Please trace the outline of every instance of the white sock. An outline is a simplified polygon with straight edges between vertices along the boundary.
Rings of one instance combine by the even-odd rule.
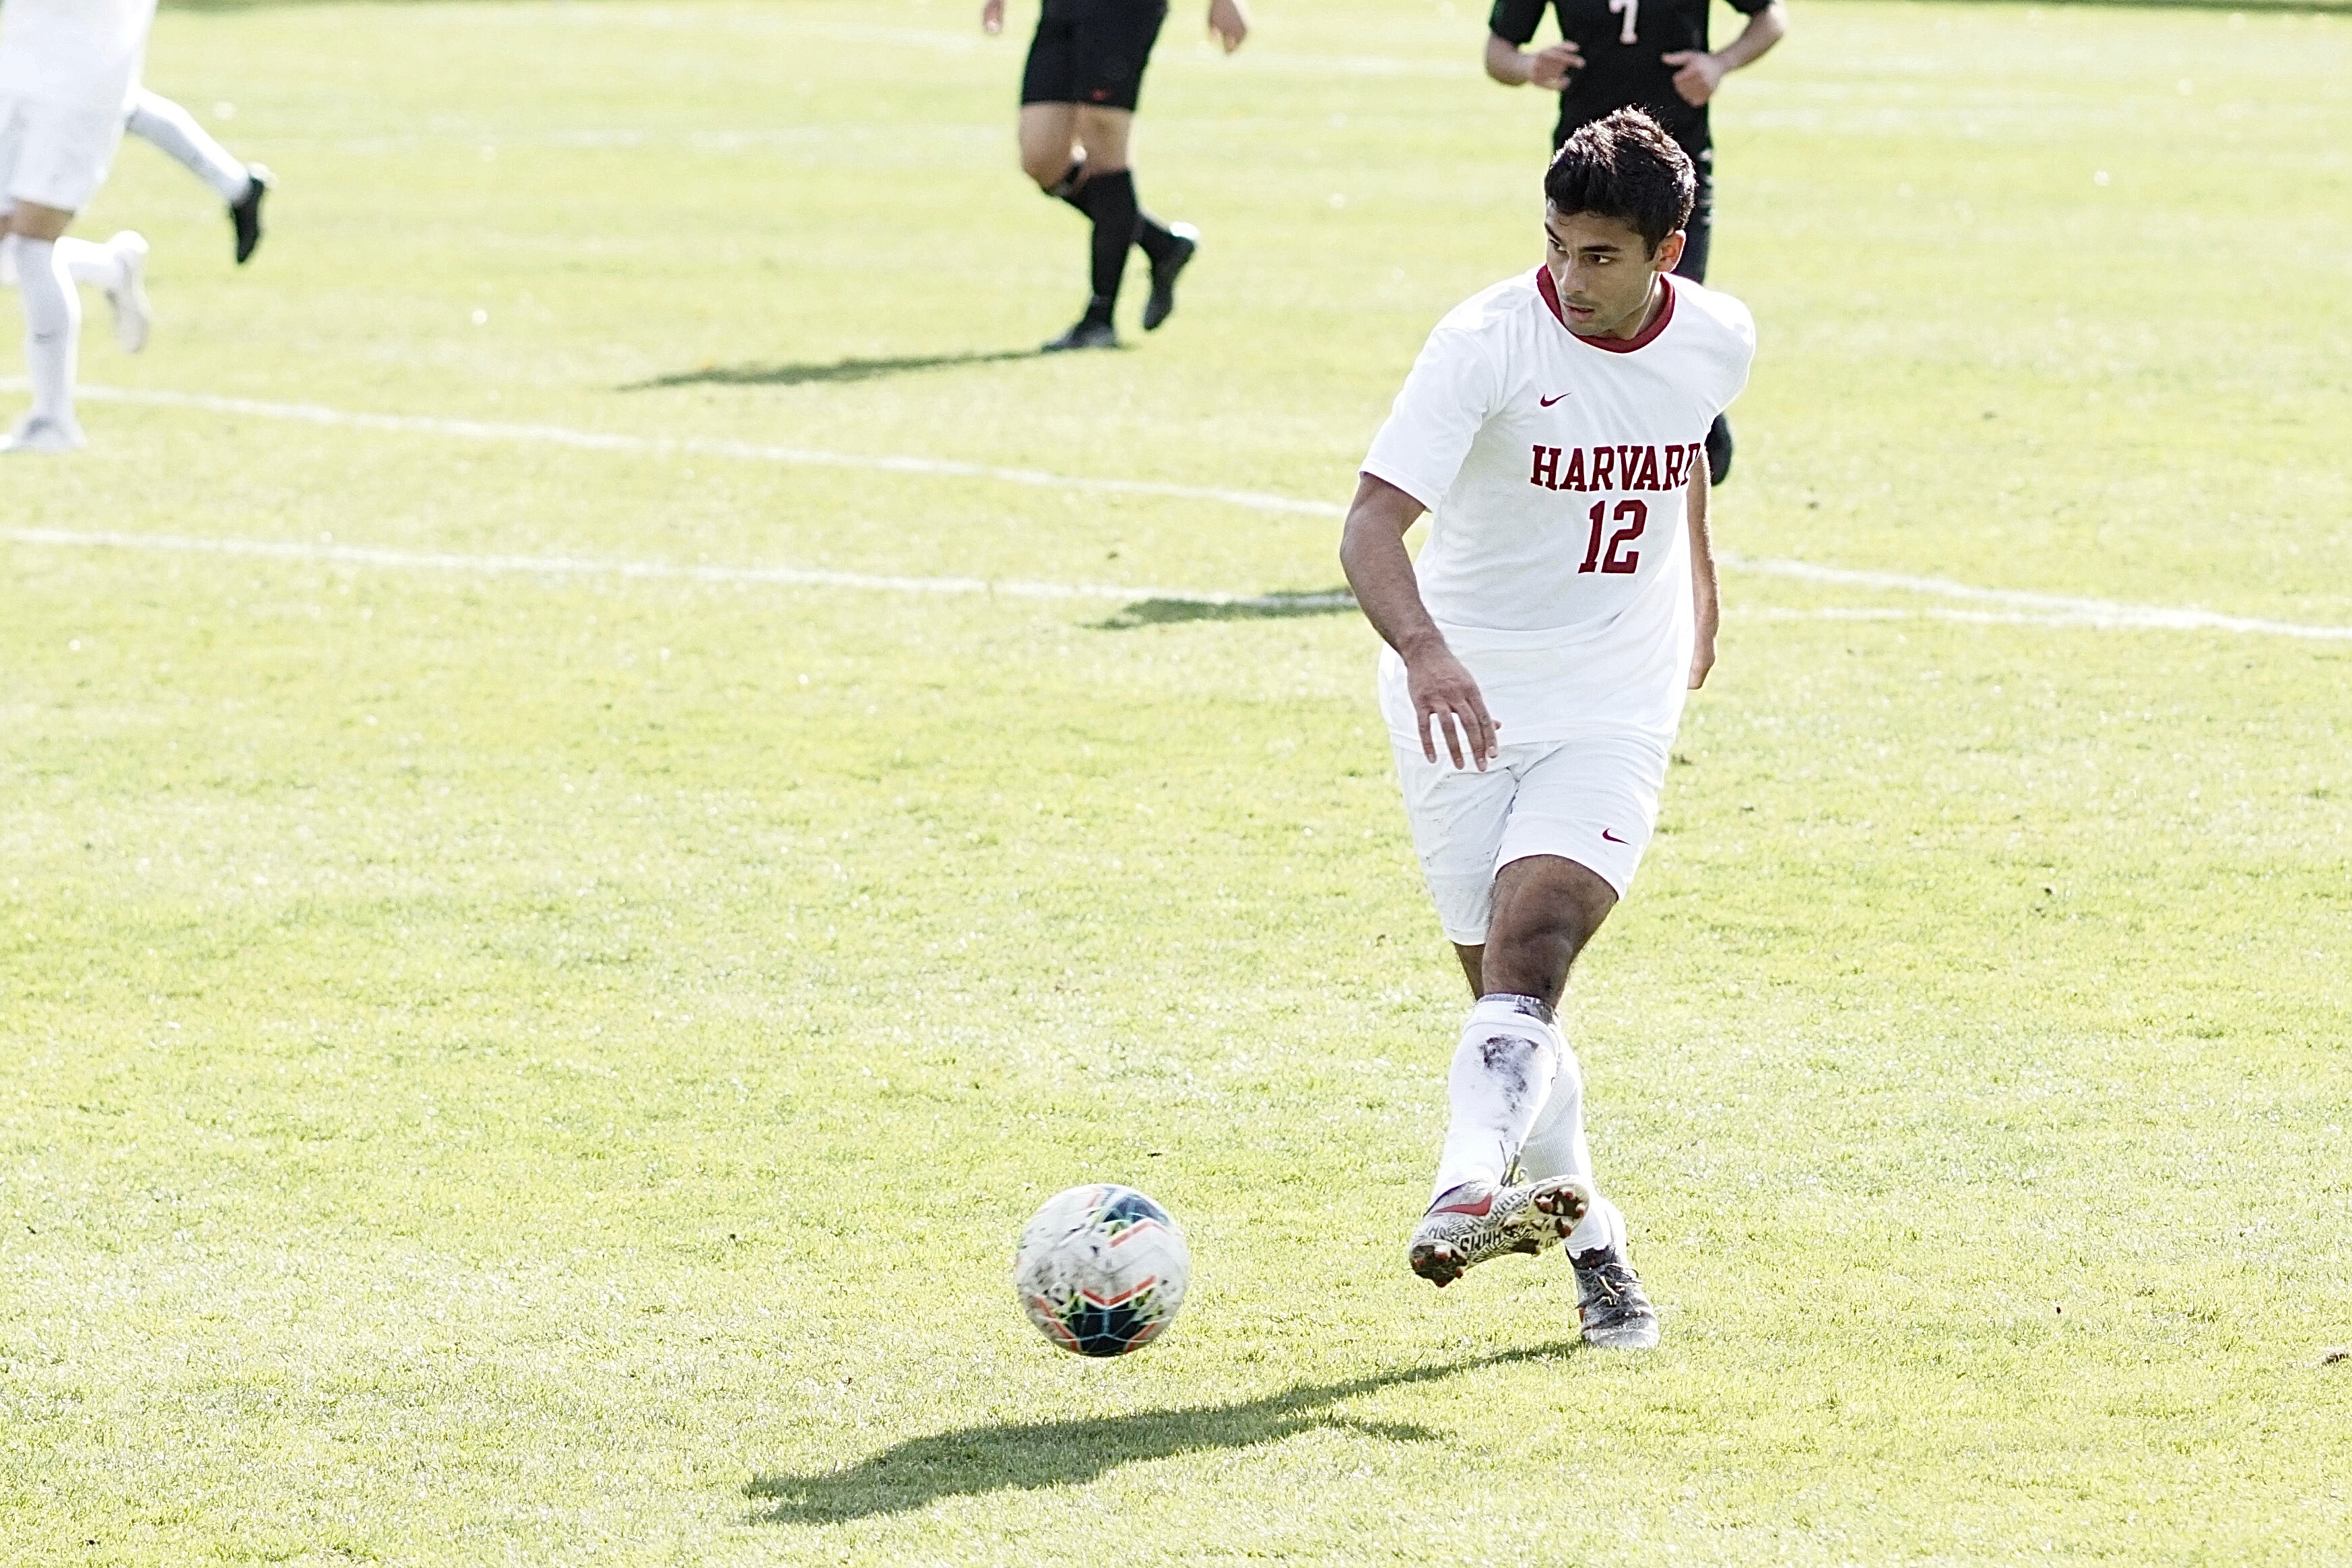
[[[26,354],[35,416],[50,418],[70,426],[74,422],[72,400],[80,318],[79,298],[55,244],[13,234],[4,240],[12,256],[26,321]]]
[[[127,132],[147,141],[208,183],[226,204],[233,205],[247,195],[251,182],[247,169],[214,139],[182,105],[142,88],[134,100],[126,121]]]
[[[1593,1167],[1586,1135],[1583,1113],[1583,1085],[1579,1059],[1562,1037],[1559,1063],[1545,1109],[1520,1147],[1519,1159],[1528,1181],[1538,1181],[1572,1174],[1591,1182]],[[1565,1239],[1566,1247],[1573,1256],[1614,1240],[1608,1216],[1609,1206],[1605,1200],[1596,1203]]]
[[[1450,1121],[1432,1200],[1465,1182],[1500,1182],[1543,1110],[1561,1056],[1558,1034],[1538,1019],[1518,1010],[1513,998],[1486,997],[1473,1007],[1449,1072]]]
[[[126,270],[121,254],[111,246],[68,237],[55,241],[57,257],[73,281],[100,289],[110,294],[125,281]]]

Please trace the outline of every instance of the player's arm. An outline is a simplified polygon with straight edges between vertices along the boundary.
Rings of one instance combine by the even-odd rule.
[[[1540,50],[1529,51],[1523,47],[1533,39],[1550,0],[1496,0],[1489,20],[1490,32],[1485,46],[1485,68],[1491,79],[1508,87],[1531,83],[1548,90],[1561,90],[1570,74],[1585,63],[1577,47],[1565,39]]]
[[[1691,552],[1695,617],[1695,645],[1687,687],[1696,690],[1703,686],[1715,660],[1720,613],[1717,573],[1712,547],[1709,521],[1710,476],[1707,459],[1702,453],[1695,463],[1686,495],[1686,514]]]
[[[1208,0],[1207,26],[1222,42],[1224,51],[1229,55],[1239,47],[1250,30],[1250,16],[1244,0]]]
[[[1549,90],[1562,90],[1570,75],[1585,63],[1577,45],[1565,39],[1539,50],[1528,51],[1500,34],[1490,33],[1486,44],[1485,68],[1490,79],[1507,86],[1533,85]]]
[[[1366,472],[1349,508],[1340,549],[1341,563],[1358,602],[1374,628],[1403,659],[1425,759],[1437,761],[1430,721],[1436,717],[1454,766],[1485,768],[1496,752],[1498,725],[1491,719],[1474,677],[1452,652],[1421,597],[1412,560],[1402,538],[1425,509],[1408,493]]]
[[[1664,63],[1677,68],[1673,83],[1679,96],[1696,107],[1708,102],[1725,76],[1759,59],[1787,35],[1788,16],[1784,0],[1772,0],[1763,8],[1751,14],[1740,35],[1720,51],[1674,51],[1661,56]]]

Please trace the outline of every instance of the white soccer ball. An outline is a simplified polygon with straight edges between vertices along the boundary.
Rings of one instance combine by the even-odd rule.
[[[1105,1184],[1074,1187],[1048,1199],[1024,1230],[1014,1266],[1014,1281],[1028,1317],[1055,1344],[1076,1353],[1102,1358],[1139,1350],[1160,1333],[1176,1315],[1189,1283],[1190,1257],[1181,1230],[1167,1211],[1145,1194],[1126,1186]]]

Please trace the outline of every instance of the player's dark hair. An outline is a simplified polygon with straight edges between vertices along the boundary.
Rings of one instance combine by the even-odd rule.
[[[1696,177],[1691,159],[1650,114],[1637,108],[1623,108],[1578,129],[1562,145],[1547,170],[1543,187],[1549,204],[1563,216],[1589,213],[1622,221],[1641,234],[1652,256],[1665,237],[1684,227],[1694,207]]]

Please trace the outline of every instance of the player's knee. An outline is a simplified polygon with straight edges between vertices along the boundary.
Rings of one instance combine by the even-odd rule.
[[[1065,149],[1055,153],[1034,153],[1024,150],[1022,160],[1024,174],[1047,194],[1053,194],[1066,174],[1072,162],[1068,151]]]

